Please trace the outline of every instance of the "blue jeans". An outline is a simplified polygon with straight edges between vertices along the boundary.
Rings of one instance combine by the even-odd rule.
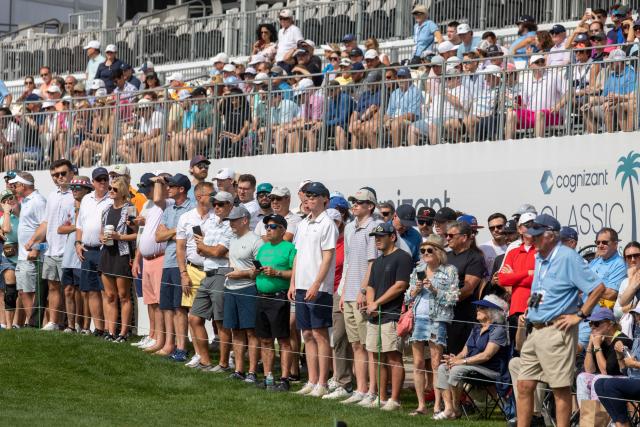
[[[611,417],[613,422],[618,422],[622,423],[630,421],[626,401],[618,399],[637,400],[640,395],[640,378],[603,378],[595,381],[594,388],[599,398],[601,403],[605,408]]]

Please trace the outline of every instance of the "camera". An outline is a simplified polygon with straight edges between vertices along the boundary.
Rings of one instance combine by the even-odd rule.
[[[539,305],[542,299],[542,294],[535,292],[537,293],[532,293],[529,301],[528,306],[530,308],[538,308]]]

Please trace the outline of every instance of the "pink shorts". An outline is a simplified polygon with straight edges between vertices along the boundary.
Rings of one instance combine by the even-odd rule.
[[[535,121],[536,111],[529,110],[523,109],[517,109],[516,112],[518,120],[518,129],[527,129],[535,127]],[[557,112],[553,113],[549,110],[538,110],[545,114],[545,124],[548,126],[553,126],[561,124],[562,120],[562,116]]]
[[[155,304],[159,304],[160,298],[160,290],[162,277],[164,256],[159,257],[151,260],[143,259],[142,282],[143,301],[145,305]]]

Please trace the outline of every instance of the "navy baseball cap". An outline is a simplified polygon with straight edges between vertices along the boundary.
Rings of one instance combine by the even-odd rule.
[[[535,18],[530,15],[520,15],[517,21],[516,20],[516,24],[529,23],[535,23]]]
[[[397,70],[397,77],[406,78],[404,77],[409,77],[411,76],[411,72],[410,71],[407,67],[403,67]]]
[[[616,321],[614,314],[612,310],[598,305],[593,310],[590,316],[585,320],[590,321],[599,321],[608,320],[612,322]]]
[[[559,24],[555,24],[549,31],[550,34],[557,34],[566,33],[566,29],[563,25]]]
[[[560,223],[552,216],[547,214],[540,214],[535,218],[533,226],[527,229],[526,233],[533,237],[541,235],[546,231],[560,231],[561,227]]]
[[[325,185],[319,182],[312,182],[304,186],[304,192],[306,193],[310,193],[316,195],[323,196],[329,198],[330,193],[329,192]]]
[[[92,171],[92,179],[94,180],[102,176],[109,176],[107,169],[103,167],[98,167]]]
[[[187,191],[191,188],[191,183],[188,177],[180,173],[178,173],[170,177],[166,178],[166,180],[167,184],[171,187],[184,187],[186,192]]]
[[[589,36],[585,33],[581,33],[577,35],[576,36],[573,41],[575,42],[573,43],[584,43],[588,41],[589,41]]]
[[[396,214],[400,220],[401,224],[406,227],[412,227],[417,225],[416,216],[416,210],[412,205],[404,204],[399,206],[396,210]]]
[[[362,50],[360,48],[356,47],[357,48],[353,48],[349,53],[349,56],[364,56],[364,54]]]
[[[132,66],[127,63],[124,63],[124,61],[121,65],[120,69],[125,70],[133,69],[132,68]]]
[[[38,95],[31,93],[33,94],[29,94],[25,99],[26,102],[31,102],[40,101],[41,99]]]
[[[360,62],[354,62],[351,67],[351,71],[362,71],[365,69],[363,64]]]
[[[342,38],[342,42],[345,43],[351,42],[355,40],[355,35],[351,34],[347,34]]]
[[[156,177],[156,175],[152,173],[147,172],[141,176],[140,182],[137,187],[144,187],[148,189],[149,188],[153,187],[153,183],[150,179]]]
[[[276,214],[272,214],[265,216],[262,221],[266,226],[270,221],[280,225],[284,227],[286,230],[287,226],[287,222],[286,220],[283,216]]]
[[[211,163],[205,156],[201,155],[196,155],[190,162],[190,168],[195,166],[200,163],[205,163],[208,165],[212,164]]]
[[[576,230],[570,227],[564,226],[560,229],[559,235],[561,240],[571,239],[577,241],[578,239],[578,234]]]
[[[384,236],[394,234],[396,231],[392,224],[390,222],[386,222],[378,225],[369,233],[369,236]]]

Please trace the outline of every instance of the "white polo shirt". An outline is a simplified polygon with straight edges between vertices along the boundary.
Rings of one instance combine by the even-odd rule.
[[[295,237],[297,230],[298,224],[303,220],[300,216],[296,214],[289,210],[289,213],[284,217],[287,222],[287,229],[286,231],[290,233]],[[266,227],[262,221],[264,217],[261,216],[255,228],[254,232],[262,237],[266,235]]]
[[[45,220],[46,206],[46,199],[35,189],[31,194],[23,199],[21,203],[20,218],[18,228],[18,239],[19,249],[18,260],[26,261],[28,254],[24,246],[31,238],[41,223]]]
[[[87,195],[82,199],[77,219],[76,228],[82,231],[82,243],[86,246],[96,247],[101,245],[100,240],[100,236],[102,225],[102,212],[114,203],[106,193],[103,198],[97,200],[95,190]]]
[[[203,239],[203,243],[208,246],[213,246],[222,245],[228,249],[230,247],[230,243],[234,236],[234,234],[230,227],[229,221],[219,221],[217,216],[214,215],[206,224],[206,230],[203,226],[203,231],[205,235]],[[227,257],[205,257],[203,265],[205,271],[213,270],[222,267],[229,267],[229,261]]]
[[[254,199],[246,203],[240,204],[245,207],[250,214],[251,215],[250,220],[250,229],[253,230],[255,229],[258,222],[258,215],[260,211],[260,207],[257,201]]]
[[[296,235],[294,242],[297,252],[296,256],[295,277],[295,282],[296,290],[308,290],[317,278],[322,261],[322,251],[327,250],[335,250],[338,236],[338,230],[334,222],[327,216],[324,210],[317,218],[311,219],[309,216],[302,220],[298,226]],[[335,251],[329,269],[318,291],[333,294],[333,288],[335,272]]]
[[[46,240],[48,244],[47,250],[43,255],[50,256],[64,256],[66,243],[68,239],[69,234],[58,234],[58,227],[71,219],[69,212],[74,210],[74,199],[70,188],[63,192],[58,188],[48,195],[46,208],[45,219],[47,223]]]
[[[186,260],[196,265],[200,266],[204,265],[205,258],[197,253],[196,243],[193,237],[193,227],[200,226],[204,234],[206,232],[209,226],[208,222],[217,220],[213,208],[203,216],[198,213],[197,208],[195,208],[185,213],[179,218],[176,230],[176,240],[186,240]]]
[[[304,39],[301,30],[293,24],[286,29],[282,28],[278,31],[277,52],[276,50],[275,62],[279,62],[284,60],[285,55],[288,51],[297,46],[297,42]]]
[[[141,231],[138,246],[140,253],[143,257],[150,257],[164,253],[167,243],[165,242],[157,242],[156,237],[156,232],[162,218],[163,209],[156,205],[150,200],[148,200],[146,205],[147,207],[141,213],[145,220],[145,224]],[[166,199],[166,207],[171,207],[174,203],[174,199]]]

